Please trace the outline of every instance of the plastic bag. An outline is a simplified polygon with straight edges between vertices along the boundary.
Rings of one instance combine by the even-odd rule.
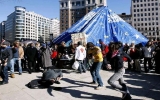
[[[123,62],[123,67],[126,69],[128,69],[128,62],[123,61],[125,62]]]
[[[77,70],[79,66],[79,62],[77,61],[75,61],[72,66],[73,69]]]

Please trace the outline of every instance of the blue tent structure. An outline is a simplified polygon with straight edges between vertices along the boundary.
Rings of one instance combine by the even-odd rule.
[[[121,41],[123,43],[129,43],[129,44],[133,42],[136,44],[141,43],[145,44],[149,40],[146,38],[139,32],[121,18],[120,17],[105,6],[103,6],[94,9],[87,14],[71,27],[60,35],[60,36],[53,40],[53,42],[57,44],[63,42],[61,41],[65,41],[66,42],[71,40],[71,34],[81,33],[85,33],[87,38],[87,42],[91,42],[95,44],[96,45],[98,44],[98,40],[101,39],[105,42],[104,43],[108,44],[112,41],[117,42],[117,41]]]

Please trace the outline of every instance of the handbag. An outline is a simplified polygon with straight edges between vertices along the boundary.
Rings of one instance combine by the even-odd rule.
[[[72,66],[73,69],[77,70],[79,66],[79,62],[77,61],[75,61]]]

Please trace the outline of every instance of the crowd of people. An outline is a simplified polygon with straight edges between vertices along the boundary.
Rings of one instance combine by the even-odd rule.
[[[22,75],[24,69],[27,69],[28,73],[32,75],[32,72],[38,72],[43,71],[41,72],[46,73],[48,71],[54,66],[59,69],[59,62],[61,58],[66,59],[70,58],[70,55],[75,55],[71,58],[73,62],[77,60],[79,64],[78,71],[79,74],[85,73],[89,69],[92,77],[92,81],[91,84],[97,84],[98,82],[98,86],[94,89],[98,90],[102,88],[103,86],[103,82],[99,73],[100,69],[107,70],[114,70],[114,74],[108,81],[108,82],[113,88],[117,89],[122,92],[124,98],[125,97],[131,98],[128,90],[124,82],[123,77],[123,76],[125,72],[124,62],[128,62],[128,68],[129,70],[133,70],[139,73],[143,72],[142,71],[141,64],[143,60],[144,68],[144,72],[146,73],[150,72],[153,68],[153,63],[152,59],[154,59],[155,63],[155,71],[156,73],[160,73],[160,63],[158,58],[160,54],[160,42],[156,43],[150,41],[144,46],[141,44],[137,44],[131,43],[130,47],[128,44],[123,45],[123,43],[119,42],[111,42],[108,45],[103,43],[103,40],[99,39],[100,46],[96,46],[91,42],[86,43],[88,44],[83,44],[81,40],[77,44],[72,44],[68,47],[67,48],[64,41],[60,44],[59,45],[55,44],[51,45],[50,46],[45,43],[37,43],[39,42],[26,44],[16,41],[12,44],[6,41],[1,42],[0,55],[0,64],[1,62],[0,71],[0,75],[2,78],[2,85],[7,84],[8,84],[8,71],[10,71],[9,73],[11,77],[11,78],[15,78],[15,69],[14,71],[15,66],[18,66],[18,69],[19,75]],[[56,82],[54,81],[56,80],[52,79],[52,83]],[[116,84],[116,81],[119,81],[119,84]],[[62,74],[61,77],[58,78],[62,78]],[[49,71],[52,72],[54,71]]]

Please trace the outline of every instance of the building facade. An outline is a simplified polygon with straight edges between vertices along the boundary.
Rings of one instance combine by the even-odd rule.
[[[53,34],[51,30],[53,21],[51,19],[44,17],[41,15],[34,13],[35,12],[26,11],[26,8],[18,6],[16,6],[15,9],[15,11],[8,16],[7,19],[5,29],[5,39],[9,41],[20,40],[36,40],[38,41],[40,37],[42,37],[44,41],[49,41],[49,36],[51,33]]]
[[[2,21],[0,24],[0,41],[4,38],[5,34],[5,25],[6,21]]]
[[[119,14],[119,18],[120,17],[125,21],[131,25],[132,25],[132,15],[131,14],[121,13],[123,14]]]
[[[52,25],[51,23],[51,28],[50,29],[52,30],[50,30],[53,37],[54,38],[58,37],[60,34],[60,21],[57,19],[51,19]]]
[[[159,40],[160,38],[160,5],[159,7],[160,3],[160,0],[132,0],[131,4],[132,10],[131,9],[132,15],[132,26],[134,27],[144,35],[148,37],[149,39],[154,40]]]
[[[90,11],[96,6],[101,6],[106,5],[106,0],[60,0],[60,33],[64,32],[66,30],[79,20]]]

